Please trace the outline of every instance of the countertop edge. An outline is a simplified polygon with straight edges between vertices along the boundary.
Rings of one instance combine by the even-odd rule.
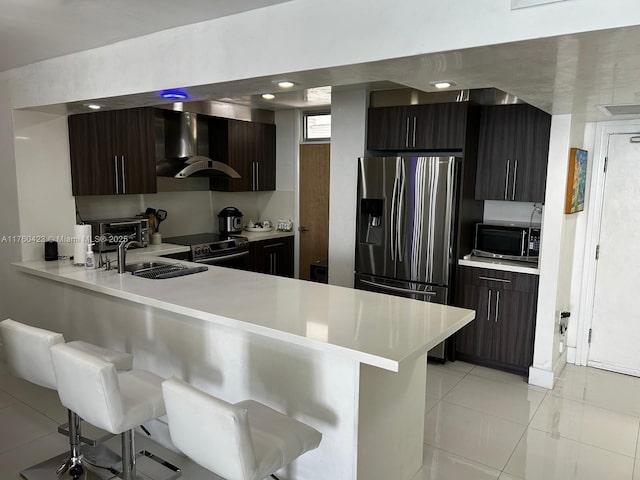
[[[25,265],[21,262],[13,262],[12,266],[23,273],[31,275],[126,300],[136,303],[153,307],[231,328],[237,328],[247,332],[283,341],[322,352],[334,353],[345,356],[362,363],[398,373],[401,362],[405,359],[421,352],[414,352],[402,359],[396,360],[375,355],[371,353],[359,351],[338,345],[316,341],[299,335],[230,318],[225,316],[213,314],[140,295],[122,291],[57,274]],[[419,350],[429,350],[439,342],[434,341]]]
[[[247,238],[249,242],[254,242],[287,237],[291,237],[295,235],[295,231],[288,232],[273,230],[269,232],[250,232],[243,230],[242,232],[237,234],[237,236],[241,236]]]
[[[50,265],[42,261],[29,262],[12,262],[13,267],[20,272],[60,283],[148,306],[229,328],[251,333],[281,341],[297,346],[325,353],[332,353],[360,363],[391,371],[398,372],[402,363],[426,352],[464,326],[475,318],[475,311],[451,306],[437,306],[458,310],[445,329],[404,352],[387,355],[356,348],[338,343],[331,343],[304,336],[297,333],[232,317],[226,313],[204,310],[162,299],[144,292],[134,291],[114,287],[105,276],[108,272],[96,270],[88,270],[68,264],[56,264],[57,270],[46,270]],[[130,251],[131,255],[149,258],[153,252],[142,252],[143,248]],[[327,286],[331,288],[345,288],[343,287]],[[280,279],[282,280],[299,281],[291,279]]]
[[[458,265],[465,266],[512,272],[517,273],[522,273],[526,274],[539,275],[540,271],[539,267],[524,265],[515,265],[512,263],[489,259],[484,259],[476,257],[477,258],[463,259],[458,259]]]

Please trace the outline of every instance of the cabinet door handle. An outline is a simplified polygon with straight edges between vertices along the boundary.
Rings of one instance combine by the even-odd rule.
[[[252,162],[253,174],[253,183],[252,187],[253,191],[257,191],[259,187],[258,184],[258,162]]]
[[[125,173],[125,158],[123,154],[121,157],[121,166],[122,186],[122,193],[126,193]]]
[[[269,273],[271,274],[275,274],[276,272],[277,264],[277,260],[276,253],[271,253],[269,254],[270,262]]]
[[[266,245],[262,248],[266,249],[269,248],[273,248],[277,247],[282,246],[285,244],[281,242],[282,243],[278,243],[267,245]]]
[[[114,166],[115,174],[114,172],[115,182],[115,191],[117,195],[119,192],[119,184],[118,171],[118,167],[117,156],[114,156]]]
[[[260,162],[256,162],[256,190],[260,190]]]
[[[416,143],[416,131],[417,121],[417,117],[414,116],[413,119],[413,132],[412,145],[415,149]]]
[[[409,133],[410,119],[408,116],[406,119],[406,132],[405,147],[408,147],[409,145]]]
[[[478,279],[483,280],[490,281],[494,281],[504,283],[511,283],[511,280],[506,279],[502,279],[489,277],[483,276],[479,276]]]
[[[512,196],[511,200],[515,200],[516,186],[517,172],[518,166],[518,162],[519,161],[515,160],[514,165],[513,183],[512,190]]]
[[[488,291],[488,295],[487,314],[487,320],[491,319],[490,318],[491,302],[492,292],[490,288]]]
[[[497,322],[498,320],[500,296],[500,291],[498,290],[496,294],[496,302],[495,313],[495,317],[494,321]]]
[[[506,165],[505,183],[504,194],[504,200],[508,200],[508,187],[510,168],[510,160],[507,160]]]

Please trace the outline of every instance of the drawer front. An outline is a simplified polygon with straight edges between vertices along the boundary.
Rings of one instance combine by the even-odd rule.
[[[473,267],[461,266],[460,268],[459,285],[471,285],[479,287],[489,287],[512,291],[518,291],[537,294],[539,279],[537,275]]]

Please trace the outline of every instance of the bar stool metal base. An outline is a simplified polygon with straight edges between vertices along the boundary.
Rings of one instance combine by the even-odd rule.
[[[51,458],[24,470],[19,474],[26,480],[103,480],[112,479],[117,472],[114,468],[121,460],[119,456],[105,447],[100,448],[105,451],[95,456],[98,461],[95,466],[85,460],[82,461],[83,471],[81,475],[75,477],[71,475],[68,468],[64,472],[57,476],[55,472],[64,464],[69,461],[69,452],[66,451],[55,457]]]
[[[120,464],[116,466],[118,478],[124,480],[148,480],[152,478],[155,480],[175,480],[181,477],[182,473],[180,468],[146,450],[142,450],[136,453],[135,446],[135,434],[133,429],[121,433],[121,448],[122,460]],[[157,464],[163,472],[163,478],[156,475],[149,475],[145,472],[139,472],[137,469],[137,459],[145,458],[150,460]]]

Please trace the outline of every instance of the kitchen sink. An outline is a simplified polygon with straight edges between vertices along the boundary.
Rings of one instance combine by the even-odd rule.
[[[133,273],[132,275],[150,279],[166,279],[207,271],[209,267],[201,266],[189,267],[180,263],[171,263],[152,261],[147,262],[139,262],[125,265],[125,271]]]
[[[150,261],[145,262],[139,262],[127,264],[125,267],[125,271],[134,273],[137,272],[165,266],[172,264],[166,262]]]

